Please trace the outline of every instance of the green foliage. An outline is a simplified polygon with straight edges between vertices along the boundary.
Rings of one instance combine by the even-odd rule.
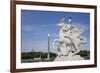
[[[36,52],[32,51],[34,52],[29,52],[25,53],[27,52],[21,53],[21,59],[28,59],[39,58],[39,57],[43,58],[47,58],[47,53],[43,52]],[[50,57],[56,57],[56,54],[51,52],[50,53]]]
[[[48,53],[46,52],[37,52],[34,51],[30,52],[25,52],[21,53],[21,59],[32,59],[41,57],[43,60],[43,58],[47,58]],[[84,50],[82,50],[78,53],[76,53],[82,57],[86,58],[87,59],[91,58],[90,57],[90,51]],[[57,54],[50,52],[50,56],[51,60],[55,60],[53,59],[56,58]]]
[[[21,55],[22,60],[23,59],[28,59],[33,58],[32,53],[27,53],[29,54],[23,53]],[[31,56],[30,57],[30,55],[31,55]]]
[[[76,53],[82,57],[90,56],[90,51],[84,50],[82,52],[82,50],[78,53]]]

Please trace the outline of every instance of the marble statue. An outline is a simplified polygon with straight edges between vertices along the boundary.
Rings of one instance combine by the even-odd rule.
[[[59,38],[58,39],[54,39],[53,46],[54,49],[57,48],[58,50],[58,54],[57,52],[58,56],[58,57],[65,56],[75,56],[77,52],[78,53],[80,51],[79,47],[81,46],[79,45],[86,43],[86,38],[82,36],[83,31],[80,29],[79,29],[77,25],[73,24],[72,19],[70,16],[65,24],[65,20],[66,19],[62,18],[57,25],[59,28]],[[55,46],[56,43],[59,43],[57,47],[56,48]]]

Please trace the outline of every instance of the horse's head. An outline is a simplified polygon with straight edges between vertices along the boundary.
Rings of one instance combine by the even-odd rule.
[[[58,22],[60,23],[56,24],[59,28],[63,28],[65,25],[64,18],[63,18]]]
[[[65,23],[60,23],[56,24],[59,28],[63,28],[65,25]]]

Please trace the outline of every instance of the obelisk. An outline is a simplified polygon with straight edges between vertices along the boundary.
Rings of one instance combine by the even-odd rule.
[[[48,57],[47,55],[49,61],[50,59],[50,34],[48,34]]]

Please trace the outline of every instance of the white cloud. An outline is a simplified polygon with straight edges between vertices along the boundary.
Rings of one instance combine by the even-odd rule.
[[[22,31],[27,32],[32,32],[33,31],[33,27],[29,26],[26,26],[26,25],[22,27]]]
[[[28,41],[23,43],[22,44],[22,51],[33,51],[31,50],[40,51],[47,51],[48,46],[47,41]]]
[[[23,24],[22,27],[22,31],[25,32],[38,32],[42,31],[41,28],[44,29],[42,28],[46,28],[46,26],[45,25],[41,25],[31,24]]]

